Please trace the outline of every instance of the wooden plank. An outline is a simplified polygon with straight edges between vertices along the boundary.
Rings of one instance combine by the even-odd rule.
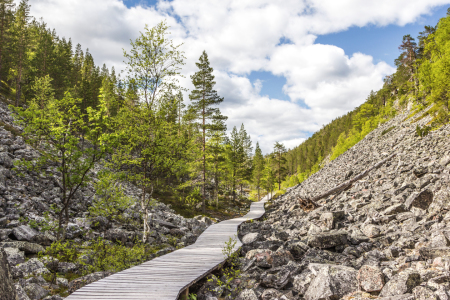
[[[249,213],[242,217],[224,221],[210,226],[197,239],[196,243],[139,265],[115,274],[85,286],[75,292],[65,299],[71,300],[106,299],[118,299],[175,300],[184,291],[188,290],[189,286],[205,276],[224,262],[225,258],[221,251],[230,238],[237,236],[237,228],[242,222],[261,217],[264,213],[264,203],[269,199],[265,197],[261,202],[252,203]],[[243,244],[238,240],[234,249],[235,251]]]

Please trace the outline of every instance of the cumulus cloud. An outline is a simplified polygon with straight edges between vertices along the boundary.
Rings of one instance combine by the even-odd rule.
[[[73,0],[69,1],[49,0],[30,0],[32,16],[43,18],[51,28],[55,28],[60,36],[71,37],[74,43],[81,43],[84,48],[89,48],[97,63],[115,67],[120,70],[124,68],[122,49],[129,50],[129,41],[137,37],[146,24],[153,26],[164,19],[171,27],[172,37],[176,43],[182,43],[187,59],[183,72],[186,77],[180,81],[186,88],[192,88],[189,78],[196,70],[195,64],[203,50],[207,51],[216,76],[216,88],[225,101],[221,107],[224,114],[229,116],[228,129],[243,123],[255,142],[259,141],[264,151],[269,152],[276,140],[291,148],[303,141],[310,133],[319,129],[322,125],[354,108],[363,102],[371,90],[378,90],[382,85],[382,78],[395,70],[384,62],[374,63],[371,56],[356,52],[350,58],[339,46],[314,44],[316,36],[345,30],[352,26],[365,26],[371,24],[382,26],[390,24],[404,25],[418,20],[422,15],[430,13],[433,8],[450,2],[450,0],[366,0],[286,0],[282,1],[264,0],[226,0],[218,1],[188,0],[158,1],[155,6],[146,6],[144,0],[139,5],[129,8],[121,0]],[[253,71],[267,71],[286,78],[286,85],[282,88],[292,101],[275,99],[260,95],[264,81],[251,82],[247,76]]]

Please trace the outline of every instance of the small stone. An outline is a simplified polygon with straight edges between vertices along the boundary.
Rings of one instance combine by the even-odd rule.
[[[24,252],[16,248],[4,248],[5,251],[7,256],[8,263],[12,266],[25,262],[25,257]]]
[[[380,235],[381,231],[378,225],[369,224],[362,227],[362,231],[367,237],[372,238],[378,237]]]
[[[384,211],[384,215],[395,215],[400,213],[407,212],[408,211],[404,204],[397,204],[389,207]]]

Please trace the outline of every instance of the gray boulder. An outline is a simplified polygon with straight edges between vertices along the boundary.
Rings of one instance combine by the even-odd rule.
[[[26,225],[22,225],[13,229],[12,234],[15,238],[16,240],[23,241],[28,241],[28,242],[32,241],[33,237],[35,237],[38,233],[39,232],[35,230],[30,227],[31,226]]]
[[[9,264],[7,260],[7,256],[4,250],[0,248],[0,291],[1,299],[4,300],[17,300],[18,298],[15,287],[10,268]]]
[[[13,277],[18,278],[33,275],[37,275],[49,273],[49,270],[45,268],[44,264],[36,258],[31,258],[31,259],[24,263],[22,263],[12,268]]]
[[[261,239],[261,235],[258,233],[247,233],[242,239],[242,243],[244,244],[248,244],[252,243]]]
[[[416,286],[420,284],[420,274],[415,271],[410,270],[406,270],[396,275],[389,281],[388,281],[381,291],[380,293],[380,297],[383,297],[401,295],[411,293]]]
[[[23,251],[21,251],[17,248],[11,248],[7,247],[9,248],[4,248],[5,252],[7,256],[8,263],[12,266],[25,262],[25,256]]]
[[[239,295],[236,299],[237,300],[258,300],[258,298],[254,290],[250,289],[244,289]]]
[[[427,259],[433,259],[439,257],[446,256],[450,256],[450,247],[440,247],[434,248],[428,247],[424,247],[419,249],[419,252],[422,258],[426,260]]]
[[[343,231],[335,231],[337,232],[332,232],[322,233],[315,235],[313,235],[309,236],[308,241],[308,246],[310,247],[325,248],[329,248],[341,245],[345,245],[347,242],[347,232]]]
[[[433,201],[433,193],[429,190],[428,189],[419,193],[415,192],[410,195],[407,199],[405,203],[405,207],[410,210],[412,207],[421,208],[419,209],[427,210]]]
[[[338,299],[349,293],[356,291],[358,289],[357,272],[355,269],[349,267],[337,265],[330,265],[332,264],[321,267],[317,275],[309,286],[304,296],[306,300],[336,299]]]
[[[25,252],[25,254],[37,254],[41,252],[45,251],[45,249],[43,246],[33,243],[22,241],[16,241],[12,242],[4,242],[0,243],[0,247],[6,248],[10,247],[11,248],[16,248],[20,250]]]
[[[25,286],[25,291],[31,300],[39,300],[45,297],[49,294],[48,290],[45,289],[39,285],[35,283],[30,283]]]
[[[381,291],[384,285],[384,275],[378,267],[369,265],[365,265],[360,268],[357,276],[360,286],[364,291],[371,292],[376,292]]]

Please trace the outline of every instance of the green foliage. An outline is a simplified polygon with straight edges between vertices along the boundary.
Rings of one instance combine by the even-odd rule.
[[[78,258],[80,254],[79,252],[73,243],[73,242],[69,241],[65,242],[59,240],[59,241],[54,242],[49,246],[46,248],[45,252],[38,253],[41,258],[45,255],[56,258],[60,261],[65,262],[73,262],[73,263],[77,262]]]
[[[126,196],[124,190],[121,186],[118,178],[120,174],[105,171],[98,173],[98,181],[95,182],[94,186],[96,193],[92,206],[89,209],[90,217],[102,216],[107,218],[110,222],[114,220],[123,221],[122,213],[131,205],[133,204],[134,200],[132,197]]]
[[[190,293],[188,297],[189,300],[197,300],[197,295],[192,293]]]
[[[395,129],[395,126],[392,126],[382,131],[381,136],[382,136],[388,133],[394,129]]]
[[[37,146],[41,156],[37,161],[33,162],[24,160],[17,167],[22,168],[36,170],[35,168],[51,164],[56,165],[56,169],[61,175],[61,199],[62,205],[59,215],[59,222],[58,237],[64,238],[63,224],[68,224],[68,209],[76,192],[90,180],[90,171],[93,167],[106,153],[106,147],[101,141],[103,131],[107,123],[107,119],[103,109],[95,110],[87,107],[87,115],[82,114],[79,106],[81,99],[72,97],[67,91],[62,99],[56,99],[51,84],[51,78],[47,76],[36,81],[33,87],[36,97],[31,101],[26,109],[19,107],[9,106],[15,114],[19,124],[24,128],[23,133],[29,143]],[[89,147],[85,146],[84,139],[90,143]]]
[[[429,126],[424,126],[422,127],[418,125],[416,127],[416,136],[423,137],[427,136],[431,130],[431,127]]]
[[[217,285],[222,286],[227,290],[232,291],[234,290],[230,283],[234,280],[241,278],[241,272],[239,268],[239,251],[236,251],[235,248],[237,241],[236,235],[234,238],[230,237],[223,247],[222,252],[226,261],[226,267],[222,269],[223,277],[225,278],[225,282],[217,278]],[[211,281],[214,279],[210,279],[207,281]]]
[[[83,265],[86,274],[94,272],[103,271],[119,272],[119,271],[141,264],[149,259],[154,250],[147,248],[148,246],[139,243],[130,248],[120,244],[115,244],[99,238],[97,240],[93,241],[89,247],[85,251],[90,254],[91,259],[88,263],[81,257],[78,262]]]

